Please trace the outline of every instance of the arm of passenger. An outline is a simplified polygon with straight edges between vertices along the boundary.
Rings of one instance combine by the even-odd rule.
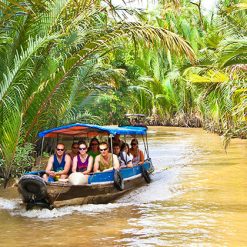
[[[106,169],[105,168],[102,172],[112,171],[113,169],[113,167],[110,168]]]
[[[76,155],[73,159],[72,170],[72,172],[76,172],[77,168],[77,164],[78,160]]]
[[[143,151],[140,150],[140,162],[138,164],[140,165],[144,163],[144,155]]]
[[[132,158],[131,158],[127,156],[128,160],[127,161],[127,167],[129,168],[133,167]]]
[[[85,175],[90,173],[92,171],[93,165],[93,158],[94,157],[90,156],[88,161],[88,165],[87,170],[82,173],[85,174]]]
[[[94,172],[100,172],[99,167],[99,161],[100,157],[98,156],[96,156],[94,164]]]
[[[48,163],[46,169],[46,174],[48,174],[48,175],[53,177],[54,175],[55,177],[55,172],[53,171],[52,170],[54,160],[54,156],[53,155],[51,156],[50,157],[48,161]]]
[[[116,155],[113,155],[113,166],[115,170],[119,170],[120,168],[119,160],[118,159]]]

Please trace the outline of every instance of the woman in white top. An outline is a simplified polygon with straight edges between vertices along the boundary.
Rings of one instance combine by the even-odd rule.
[[[133,157],[129,150],[129,145],[127,143],[123,143],[121,147],[121,159],[124,160],[125,163],[127,167],[133,167],[132,161]]]
[[[135,137],[133,140],[132,138],[130,152],[133,156],[132,162],[134,166],[143,164],[144,162],[144,153],[139,149],[138,145],[138,141]]]

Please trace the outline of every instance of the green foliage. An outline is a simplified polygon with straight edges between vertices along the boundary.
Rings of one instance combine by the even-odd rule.
[[[209,17],[203,16],[198,6],[188,1],[165,1],[163,5],[152,12],[122,8],[123,15],[119,15],[118,8],[108,1],[81,1],[50,0],[48,1],[26,1],[24,6],[20,1],[5,1],[0,13],[0,152],[4,165],[4,176],[8,178],[14,166],[15,173],[20,174],[33,161],[24,159],[21,154],[29,156],[32,146],[18,144],[23,138],[23,143],[30,143],[35,141],[40,130],[68,123],[81,121],[102,124],[117,124],[121,122],[124,113],[145,113],[152,119],[158,119],[159,123],[174,124],[182,119],[188,127],[187,119],[196,117],[205,123],[217,127],[221,132],[230,129],[244,131],[246,121],[239,121],[246,113],[246,34],[247,26],[246,4],[238,1],[220,2],[218,11]],[[135,21],[127,21],[126,13],[133,15]]]
[[[0,159],[0,169],[4,167],[4,160],[1,156]]]
[[[117,9],[108,1],[100,1],[96,0],[90,1],[81,0],[77,1],[54,0],[42,1],[26,1],[25,5],[19,1],[6,1],[2,6],[0,18],[0,91],[1,129],[0,150],[5,163],[5,175],[7,179],[12,170],[13,161],[17,153],[17,147],[20,138],[24,138],[24,142],[34,142],[39,130],[74,121],[98,121],[103,114],[103,122],[116,123],[120,116],[118,109],[122,112],[126,110],[126,103],[122,103],[122,83],[127,91],[128,78],[138,78],[140,73],[139,69],[133,61],[139,50],[152,48],[152,52],[168,50],[177,54],[185,54],[189,61],[194,62],[195,56],[193,51],[183,38],[169,30],[139,21],[128,22],[124,16],[118,15]],[[123,64],[119,63],[116,68],[111,66],[111,55],[114,50],[132,45],[131,51],[124,55],[128,67],[123,68]],[[106,107],[101,111],[90,111],[95,95],[99,96],[95,104]],[[126,12],[143,19],[140,11],[129,11],[126,7]],[[109,95],[103,93],[105,87],[110,87],[113,93]],[[158,63],[157,59],[155,76],[160,76],[161,72],[157,69]],[[111,113],[104,115],[104,111]],[[128,74],[127,80],[124,73]]]
[[[22,139],[21,138],[18,144],[15,148],[15,152],[13,160],[9,161],[10,160],[4,160],[2,156],[0,156],[0,168],[1,174],[4,178],[4,186],[6,187],[7,183],[11,176],[12,177],[17,177],[22,176],[24,172],[32,170],[31,169],[31,168],[34,164],[35,159],[34,158],[34,144],[30,143],[23,143]]]
[[[95,98],[94,103],[90,106],[90,110],[89,110],[92,115],[99,116],[98,120],[94,120],[97,124],[106,125],[110,123],[111,124],[119,124],[122,120],[124,116],[122,115],[127,112],[129,107],[128,102],[124,95],[120,92],[117,93],[109,90],[107,93],[102,93],[96,97]]]
[[[12,163],[12,175],[14,176],[18,176],[23,175],[23,173],[29,170],[30,170],[34,163],[34,145],[31,143],[27,143],[23,144],[20,144],[17,146],[15,155],[14,159]]]

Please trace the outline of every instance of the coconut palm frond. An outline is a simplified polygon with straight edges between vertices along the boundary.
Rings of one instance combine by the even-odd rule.
[[[58,37],[55,35],[51,36],[42,38],[36,37],[35,39],[31,39],[30,37],[28,47],[26,50],[22,49],[20,54],[17,53],[14,60],[13,67],[14,68],[7,68],[7,72],[3,76],[3,83],[1,83],[0,88],[0,101],[4,101],[5,98],[10,89],[11,86],[14,86],[16,91],[18,84],[15,84],[16,79],[17,80],[19,73],[22,73],[24,68],[30,60],[32,60],[33,55],[37,52],[38,49],[44,46],[51,41],[56,39]]]
[[[195,56],[194,52],[187,42],[176,34],[164,29],[141,24],[139,23],[123,23],[122,28],[136,37],[136,39],[140,39],[144,40],[147,46],[159,44],[163,45],[166,49],[176,52],[180,53],[183,52],[189,59],[193,64],[195,61]]]
[[[102,33],[101,32],[101,36],[95,36],[96,40],[91,40],[81,49],[75,52],[69,57],[65,60],[63,69],[58,71],[55,76],[49,84],[50,88],[54,85],[52,90],[48,90],[51,92],[46,95],[46,99],[41,106],[27,132],[28,137],[30,133],[43,111],[47,106],[52,98],[54,98],[54,94],[58,91],[61,85],[68,83],[68,78],[70,78],[72,74],[76,72],[79,66],[82,66],[87,61],[91,59],[94,54],[99,53],[103,54],[111,47],[111,43],[116,39],[126,35],[134,36],[140,39],[148,40],[155,44],[155,38],[160,40],[166,47],[167,45],[169,49],[176,50],[182,49],[192,60],[193,52],[189,46],[185,41],[178,36],[167,31],[151,27],[144,27],[139,24],[129,23],[123,23],[113,26],[108,32],[107,30]]]
[[[247,3],[244,1],[240,1],[239,3],[235,4],[227,9],[229,12],[235,12],[247,10]]]
[[[47,1],[46,11],[44,11],[36,13],[35,17],[30,17],[30,19],[34,20],[36,20],[30,23],[30,27],[28,29],[27,36],[31,36],[34,32],[36,35],[43,36],[53,32],[55,31],[58,32],[61,30],[56,30],[59,28],[53,28],[57,25],[59,26],[57,22],[59,21],[59,17],[64,9],[67,5],[69,1],[63,0],[57,0],[53,1]]]
[[[78,111],[78,109],[74,109],[74,111],[72,111],[68,114],[66,115],[64,119],[62,119],[59,123],[58,121],[58,125],[62,125],[67,124],[78,122],[84,122],[88,123],[101,124],[101,120],[98,116],[94,116],[90,113],[87,111]]]
[[[245,37],[241,38],[235,39],[230,39],[224,40],[220,46],[220,54],[218,62],[219,62],[221,67],[226,67],[231,65],[240,64],[247,64],[247,38]]]
[[[196,74],[190,74],[189,77],[186,78],[193,83],[221,83],[229,81],[229,79],[228,75],[219,71],[215,71],[209,70],[203,76]]]
[[[21,132],[22,121],[22,117],[21,113],[17,110],[16,111],[17,107],[15,107],[15,108],[8,112],[8,118],[5,118],[2,124],[1,129],[0,147],[3,157],[5,161],[5,172],[7,173],[5,177],[10,177],[7,175],[9,175],[11,171],[12,161],[14,157],[16,147],[19,141],[19,139]]]

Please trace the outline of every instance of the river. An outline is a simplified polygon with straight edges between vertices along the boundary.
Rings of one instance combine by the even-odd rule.
[[[41,210],[25,211],[20,205],[20,200],[16,197],[15,188],[0,191],[0,246],[87,246],[202,246],[247,246],[246,232],[247,228],[247,168],[246,164],[247,152],[247,140],[233,139],[226,153],[223,148],[221,137],[215,134],[209,133],[201,129],[195,129],[160,127],[149,127],[149,148],[156,170],[152,178],[152,183],[135,190],[115,202],[104,205],[89,205],[66,207],[50,211],[46,209]]]

